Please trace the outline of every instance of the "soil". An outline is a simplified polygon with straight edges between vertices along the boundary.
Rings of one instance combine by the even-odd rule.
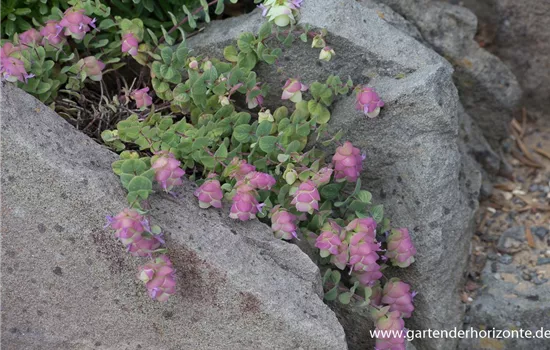
[[[482,287],[481,272],[486,264],[493,264],[496,268],[496,263],[516,265],[515,274],[504,274],[500,277],[515,283],[527,281],[533,285],[550,283],[550,123],[540,119],[536,122],[530,121],[524,109],[523,116],[513,121],[510,127],[512,137],[504,146],[504,157],[512,167],[512,175],[508,178],[498,178],[495,182],[489,196],[480,202],[480,208],[477,215],[477,228],[472,240],[472,251],[467,282],[462,296],[464,303],[471,303],[476,295],[476,291]]]

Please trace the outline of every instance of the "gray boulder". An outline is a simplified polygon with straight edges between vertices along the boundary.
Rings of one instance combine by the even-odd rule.
[[[295,42],[279,63],[281,73],[270,66],[259,65],[259,80],[270,84],[275,97],[266,99],[268,107],[279,103],[278,94],[286,77],[298,76],[306,83],[316,80],[324,80],[330,74],[338,74],[344,78],[351,76],[356,84],[361,83],[376,87],[386,104],[378,118],[369,120],[354,109],[353,96],[340,98],[332,107],[332,130],[344,129],[345,138],[367,151],[367,169],[363,178],[364,187],[372,192],[377,200],[382,202],[395,225],[408,227],[418,250],[418,257],[413,266],[402,271],[390,271],[388,275],[398,273],[420,293],[416,300],[417,309],[406,325],[412,329],[450,329],[461,326],[463,310],[459,297],[472,229],[473,214],[476,210],[480,184],[480,178],[476,163],[469,154],[470,149],[460,136],[464,115],[453,80],[451,65],[434,51],[403,31],[407,24],[397,16],[388,24],[379,14],[380,5],[371,1],[356,2],[350,1],[335,3],[329,0],[306,1],[301,11],[301,23],[328,30],[328,42],[335,50],[337,56],[330,62],[317,61],[318,51],[300,42]],[[202,35],[191,38],[188,44],[198,53],[219,58],[224,47],[232,43],[235,37],[245,31],[256,32],[263,20],[257,11],[248,15],[212,24],[206,28]],[[372,325],[358,309],[334,307],[347,335],[349,347],[353,349],[365,349],[373,343],[366,332]],[[453,339],[423,339],[414,344],[421,349],[453,349],[458,343]]]
[[[103,228],[105,216],[118,212],[126,205],[124,193],[117,177],[109,167],[117,156],[76,130],[42,103],[11,85],[3,85],[2,90],[2,174],[2,240],[1,293],[2,305],[1,346],[5,350],[63,349],[163,349],[346,349],[345,334],[333,312],[322,302],[322,290],[318,268],[296,246],[274,239],[270,229],[257,221],[242,223],[228,219],[226,213],[199,209],[192,194],[193,186],[187,183],[176,198],[166,195],[154,195],[152,219],[163,227],[170,256],[177,270],[178,292],[165,304],[152,301],[135,275],[137,266],[147,260],[129,256],[115,239],[113,233]]]
[[[549,120],[547,112],[550,108],[550,87],[548,83],[550,79],[550,33],[548,29],[550,22],[548,14],[550,10],[550,2],[542,1],[488,0],[484,1],[472,0],[461,0],[459,3],[474,12],[479,19],[477,40],[509,66],[519,81],[524,93],[523,98],[523,104],[532,115]],[[448,0],[452,2],[458,2],[457,0]]]
[[[493,147],[497,148],[501,140],[508,136],[507,127],[518,107],[521,97],[521,88],[510,68],[492,54],[481,48],[474,39],[477,28],[477,17],[471,12],[465,8],[431,0],[376,0],[387,5],[416,26],[421,35],[424,42],[449,61],[455,69],[454,78],[461,97],[461,101],[469,115],[473,117],[475,122],[482,130],[485,136]]]

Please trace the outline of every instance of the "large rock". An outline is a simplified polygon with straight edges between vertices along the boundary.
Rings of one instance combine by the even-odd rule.
[[[517,77],[524,92],[524,104],[530,112],[549,121],[548,112],[550,105],[550,83],[550,33],[548,29],[550,25],[550,1],[542,1],[488,0],[483,1],[475,0],[448,0],[448,1],[461,3],[476,14],[479,20],[478,31],[478,40],[490,51],[496,55],[509,66]]]
[[[416,300],[417,309],[406,325],[413,329],[450,329],[461,326],[463,310],[458,294],[467,258],[473,213],[476,209],[480,183],[479,174],[466,146],[459,135],[464,116],[453,81],[451,65],[435,52],[404,32],[407,24],[397,16],[388,24],[382,17],[377,2],[368,2],[318,0],[305,2],[301,12],[301,23],[328,30],[328,41],[338,55],[329,63],[317,61],[318,51],[297,41],[278,63],[280,73],[270,66],[259,65],[259,80],[270,84],[276,97],[267,99],[269,105],[277,103],[279,90],[287,77],[298,76],[306,83],[319,79],[324,80],[330,74],[338,74],[345,78],[350,75],[356,83],[374,85],[386,103],[379,118],[370,120],[354,110],[354,96],[340,98],[333,106],[332,130],[343,129],[347,138],[368,152],[367,169],[363,178],[364,187],[374,193],[377,201],[382,201],[395,226],[408,226],[418,250],[417,262],[410,268],[402,271],[402,277],[420,293]],[[202,35],[190,39],[189,44],[200,54],[219,57],[224,46],[231,44],[235,37],[245,31],[256,31],[263,21],[258,11],[246,16],[211,24]],[[372,326],[361,312],[348,308],[334,307],[344,327],[351,349],[365,349],[372,343],[365,330]],[[458,343],[453,339],[422,339],[416,344],[421,349],[453,349]]]
[[[271,230],[257,221],[242,223],[231,220],[219,211],[199,209],[192,194],[193,186],[186,183],[178,199],[165,195],[154,195],[152,201],[152,219],[165,230],[168,250],[177,271],[178,293],[164,304],[150,300],[143,286],[135,277],[137,265],[145,260],[129,256],[111,233],[103,228],[105,215],[116,213],[125,206],[125,196],[118,179],[110,170],[110,164],[117,156],[76,130],[43,104],[10,84],[2,87],[2,227],[2,326],[1,346],[4,350],[63,349],[154,349],[347,349],[344,333],[334,314],[322,301],[322,292],[318,269],[298,247],[273,238]]]
[[[389,6],[408,21],[414,24],[421,34],[423,41],[453,64],[455,69],[454,76],[460,95],[462,104],[482,130],[485,136],[494,148],[498,147],[501,140],[508,136],[507,127],[517,109],[521,96],[521,90],[516,78],[510,69],[498,58],[480,47],[474,39],[477,28],[477,20],[474,14],[465,8],[431,0],[375,0]]]

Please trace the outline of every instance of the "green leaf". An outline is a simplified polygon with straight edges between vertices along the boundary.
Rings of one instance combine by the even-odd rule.
[[[346,305],[349,304],[353,295],[351,292],[347,292],[340,294],[338,297],[338,299],[341,303]]]
[[[268,37],[272,32],[272,26],[270,21],[265,21],[261,27],[260,28],[258,34],[258,39],[261,40]]]
[[[193,150],[198,150],[208,146],[210,142],[210,139],[206,137],[199,137],[193,142],[192,147]]]
[[[333,270],[331,274],[331,281],[336,285],[340,282],[341,278],[341,273],[337,270]]]
[[[107,19],[102,20],[99,25],[98,28],[104,30],[109,28],[115,25],[115,22],[111,19],[107,18]]]
[[[324,198],[329,200],[333,200],[337,198],[343,185],[341,184],[336,183],[332,183],[324,186],[320,189],[320,195]]]
[[[168,47],[166,47],[161,50],[161,56],[165,64],[169,65],[172,61],[173,52],[172,48]]]
[[[332,271],[330,268],[326,270],[324,276],[323,274],[322,283],[324,286],[331,276]]]
[[[224,1],[218,1],[217,6],[216,4],[215,14],[217,15],[221,15],[224,11]]]
[[[213,156],[217,159],[225,160],[227,157],[228,153],[227,146],[224,144],[226,143],[222,143]]]
[[[336,299],[338,295],[338,286],[335,286],[324,295],[324,299],[328,301],[332,301]]]
[[[275,146],[277,141],[277,137],[273,136],[263,136],[258,141],[260,149],[266,153],[270,153],[274,151],[276,148]]]
[[[252,125],[247,124],[243,124],[235,127],[233,132],[233,136],[238,142],[245,143],[249,141],[250,140],[251,126]]]
[[[238,54],[238,62],[237,60],[238,67],[246,71],[247,72],[251,71],[255,66],[257,62],[257,57],[255,53],[254,52],[250,52],[246,53],[242,52]]]
[[[146,177],[142,176],[135,176],[129,183],[127,188],[129,192],[144,190],[148,191],[152,190],[152,184],[151,180]]]
[[[230,45],[224,48],[223,54],[225,59],[230,62],[237,62],[238,60],[238,54],[237,50],[234,46]]]
[[[256,134],[258,137],[265,136],[269,135],[272,128],[272,122],[266,121],[262,121],[258,126],[257,131],[256,129]]]
[[[370,204],[372,198],[372,194],[368,191],[364,190],[360,190],[357,195],[358,199],[364,203]]]
[[[255,39],[254,35],[252,33],[246,32],[242,34],[241,34],[237,41],[237,44],[242,53],[250,53],[254,50],[252,44]]]
[[[381,222],[384,216],[384,210],[383,205],[377,205],[373,207],[372,207],[370,211],[373,218],[377,223]]]
[[[188,23],[190,27],[194,29],[197,27],[196,22],[194,16],[184,4],[182,7],[182,8],[188,18]]]

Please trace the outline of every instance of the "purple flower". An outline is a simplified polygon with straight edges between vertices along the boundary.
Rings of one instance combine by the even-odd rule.
[[[323,225],[321,234],[316,239],[315,247],[320,248],[320,257],[326,257],[330,255],[335,255],[339,254],[339,248],[342,244],[340,237],[342,229],[337,223],[333,221],[329,221]]]
[[[149,225],[146,219],[135,210],[127,208],[114,217],[108,219],[110,227],[116,230],[115,235],[127,248],[130,253],[135,256],[148,256],[161,246],[163,240],[160,235],[154,235],[150,232]]]

